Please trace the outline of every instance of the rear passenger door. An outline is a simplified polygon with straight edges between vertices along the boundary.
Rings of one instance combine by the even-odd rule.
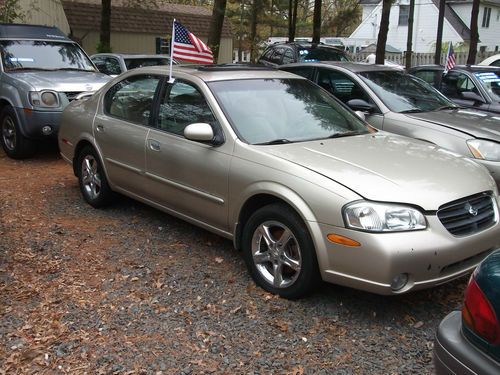
[[[227,230],[227,209],[228,175],[231,156],[227,147],[216,147],[210,144],[188,140],[184,136],[184,130],[187,125],[194,123],[208,123],[219,136],[223,137],[222,130],[204,96],[197,86],[190,82],[177,79],[173,84],[168,84],[165,91],[161,96],[155,128],[150,131],[147,137],[146,160],[146,172],[154,201],[186,218],[194,219],[208,224],[219,229]]]
[[[98,147],[101,153],[106,170],[108,178],[112,184],[127,191],[141,196],[147,192],[147,180],[145,176],[145,143],[151,124],[151,116],[162,77],[147,75],[136,75],[123,80],[111,87],[104,96],[103,109],[96,116],[94,123],[94,136]]]

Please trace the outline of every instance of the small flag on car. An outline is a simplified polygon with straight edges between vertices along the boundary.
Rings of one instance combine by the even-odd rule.
[[[172,57],[179,60],[190,62],[205,64],[213,64],[213,54],[209,47],[201,40],[193,34],[178,21],[174,20],[174,26],[173,30],[174,34],[172,37],[173,42],[172,45]]]
[[[449,70],[451,70],[456,64],[456,62],[454,52],[452,45],[452,42],[450,41],[446,58],[445,69],[445,73]]]

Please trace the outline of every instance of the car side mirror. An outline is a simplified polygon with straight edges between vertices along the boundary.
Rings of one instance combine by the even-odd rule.
[[[355,113],[358,117],[364,121],[366,120],[366,117],[364,112],[360,111],[355,111]]]
[[[207,123],[193,123],[186,126],[184,130],[184,134],[185,138],[193,141],[204,142],[214,142],[214,133],[213,129],[211,125]]]
[[[465,91],[461,93],[462,99],[467,100],[473,101],[476,103],[486,103],[486,102],[481,96],[476,93],[469,91]]]
[[[351,99],[346,103],[348,107],[355,111],[360,111],[369,113],[373,111],[374,110],[374,106],[364,100],[360,99]]]

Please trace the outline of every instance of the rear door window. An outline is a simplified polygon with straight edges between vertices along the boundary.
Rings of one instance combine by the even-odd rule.
[[[157,88],[160,81],[160,77],[151,75],[140,75],[131,77],[121,81],[109,89],[105,96],[104,103],[104,110],[107,115],[121,119],[130,122],[143,125],[149,125],[152,111],[152,107]]]

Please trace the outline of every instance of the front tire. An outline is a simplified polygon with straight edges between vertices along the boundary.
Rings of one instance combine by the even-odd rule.
[[[249,219],[245,226],[242,241],[245,262],[254,281],[265,290],[289,299],[295,299],[300,298],[310,293],[320,280],[320,275],[314,246],[308,230],[299,215],[292,209],[284,204],[271,204],[256,211]]]
[[[10,106],[6,106],[2,112],[0,118],[1,141],[3,149],[8,156],[14,159],[22,159],[30,157],[35,153],[36,149],[35,143],[31,140],[27,138],[21,133],[19,124],[14,109]]]
[[[86,202],[95,208],[99,208],[110,204],[112,200],[112,192],[107,181],[100,159],[95,149],[90,146],[84,146],[78,155],[77,162],[77,175],[78,177],[80,190]]]

